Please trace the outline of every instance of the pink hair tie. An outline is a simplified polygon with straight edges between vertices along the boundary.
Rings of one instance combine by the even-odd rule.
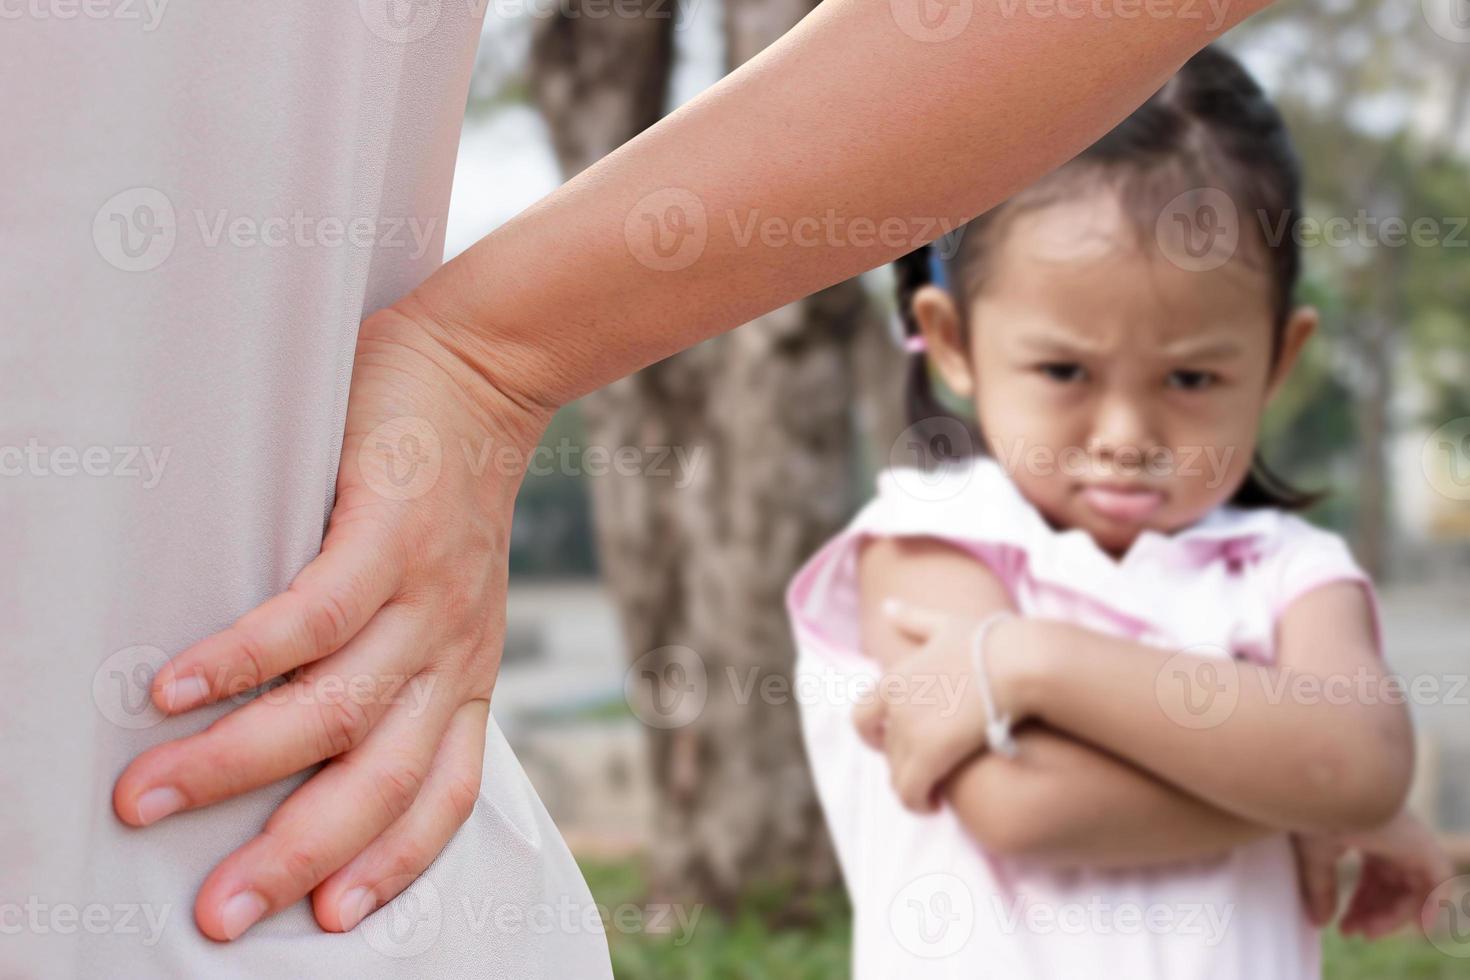
[[[927,352],[927,342],[923,335],[915,334],[905,338],[903,344],[903,348],[906,352],[918,354]]]

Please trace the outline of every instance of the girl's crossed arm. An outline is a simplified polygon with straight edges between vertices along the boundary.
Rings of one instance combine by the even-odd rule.
[[[1113,754],[1038,723],[1026,723],[1017,732],[1018,756],[1012,760],[992,753],[970,754],[938,788],[970,835],[990,851],[1058,865],[1101,867],[1131,867],[1214,855],[1272,832],[1271,828],[1227,812],[1161,780]],[[889,599],[917,603],[966,623],[1012,605],[1004,587],[985,565],[955,548],[930,539],[869,541],[860,558],[863,651],[889,669],[919,652],[924,643],[881,609]],[[969,704],[939,705],[939,712],[972,710]],[[973,685],[952,684],[941,689],[969,692]]]
[[[1374,649],[1369,599],[1357,584],[1343,583],[1319,587],[1290,604],[1277,625],[1277,664],[1265,666],[1160,649],[1061,623],[1019,617],[1002,623],[990,633],[987,663],[998,708],[1018,720],[1032,719],[1126,760],[1223,811],[1271,829],[1337,832],[1372,829],[1394,817],[1407,793],[1413,753],[1409,718]],[[960,711],[942,712],[904,701],[876,701],[860,713],[859,724],[871,739],[882,727],[897,790],[909,807],[924,808],[937,784],[965,757],[984,747],[984,712],[973,694]],[[943,672],[952,678],[970,677],[969,633],[984,611],[973,605],[933,634],[920,652],[888,668],[899,674]],[[931,582],[915,603],[930,609],[944,593]],[[911,611],[898,618],[914,632],[931,632]],[[877,627],[865,624],[865,636],[878,636]]]

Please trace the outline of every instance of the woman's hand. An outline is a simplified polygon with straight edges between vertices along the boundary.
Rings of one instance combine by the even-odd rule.
[[[513,501],[527,460],[551,413],[506,396],[470,366],[431,318],[410,299],[363,321],[356,350],[335,504],[320,554],[277,596],[176,656],[153,680],[152,699],[165,713],[178,714],[282,678],[275,687],[226,715],[199,734],[155,747],[135,759],[115,784],[114,808],[124,822],[144,827],[178,811],[213,804],[326,762],[274,812],[261,834],[219,863],[198,893],[194,916],[205,935],[227,941],[312,891],[315,918],[328,931],[347,930],[416,879],[468,817],[478,796],[489,702],[502,654],[508,541]]]
[[[981,620],[940,614],[891,600],[883,608],[897,629],[921,647],[916,653],[898,662],[881,678],[872,698],[855,710],[854,723],[866,743],[886,753],[895,792],[906,807],[917,812],[932,812],[938,807],[938,784],[966,759],[985,747],[988,717],[973,672],[971,641]],[[992,693],[1001,712],[1010,709],[995,651],[1020,642],[1017,632],[1025,628],[1025,619],[1008,617],[991,627],[986,641]]]
[[[1365,833],[1293,835],[1304,898],[1311,921],[1320,927],[1329,924],[1338,906],[1338,860],[1351,850],[1361,854],[1361,870],[1352,895],[1338,927],[1343,935],[1359,934],[1369,939],[1381,938],[1416,918],[1426,932],[1433,927],[1434,911],[1427,901],[1436,888],[1454,874],[1452,864],[1439,846],[1432,832],[1406,809],[1382,827]]]

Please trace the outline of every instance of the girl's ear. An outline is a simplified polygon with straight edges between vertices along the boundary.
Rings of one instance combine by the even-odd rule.
[[[929,358],[945,383],[956,395],[967,399],[973,397],[974,383],[969,354],[963,339],[959,311],[951,294],[944,289],[931,284],[921,287],[912,298],[912,310],[926,343]]]
[[[1279,357],[1267,390],[1267,402],[1272,400],[1291,371],[1307,341],[1317,328],[1320,318],[1316,308],[1309,306],[1302,306],[1293,310],[1283,330],[1282,343]]]

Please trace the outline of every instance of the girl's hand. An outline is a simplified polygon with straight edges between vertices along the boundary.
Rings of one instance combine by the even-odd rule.
[[[1309,921],[1318,928],[1324,928],[1330,924],[1337,911],[1339,892],[1338,862],[1348,849],[1337,835],[1293,833],[1291,837],[1298,871],[1298,881],[1304,905]]]
[[[921,647],[916,653],[900,661],[884,674],[871,700],[855,709],[854,722],[863,740],[887,754],[894,791],[906,807],[917,812],[933,812],[938,806],[937,785],[967,758],[985,747],[987,716],[973,673],[971,643],[979,619],[949,616],[890,600],[883,609],[895,628]],[[996,650],[1020,642],[1014,631],[1024,628],[1024,619],[1009,617],[992,628],[987,639],[992,691],[1000,711],[1008,705]]]
[[[469,365],[443,331],[410,301],[364,320],[357,343],[335,502],[320,555],[302,570],[287,590],[176,656],[153,680],[152,698],[161,710],[175,715],[286,676],[285,682],[225,715],[200,734],[154,747],[134,760],[115,785],[114,809],[129,825],[146,826],[180,810],[206,806],[326,763],[272,814],[262,833],[219,863],[198,892],[194,916],[205,935],[226,941],[311,892],[316,920],[326,930],[346,931],[413,881],[468,817],[478,796],[488,708],[502,652],[508,540],[513,500],[529,453],[550,413],[507,398]]]
[[[1336,912],[1338,901],[1338,866],[1341,857],[1353,849],[1360,853],[1362,865],[1357,884],[1338,928],[1343,935],[1359,934],[1372,940],[1389,934],[1419,914],[1420,927],[1427,931],[1433,927],[1434,912],[1426,903],[1435,888],[1453,875],[1453,867],[1430,831],[1406,809],[1381,828],[1360,834],[1294,834],[1292,838],[1296,853],[1302,893],[1310,920],[1319,927],[1327,926]]]
[[[1407,810],[1403,810],[1382,828],[1366,833],[1345,835],[1343,841],[1363,854],[1362,872],[1338,929],[1345,935],[1359,934],[1372,940],[1389,934],[1417,916],[1420,928],[1427,932],[1434,927],[1435,910],[1427,905],[1431,893],[1454,874],[1454,868],[1430,830]]]

